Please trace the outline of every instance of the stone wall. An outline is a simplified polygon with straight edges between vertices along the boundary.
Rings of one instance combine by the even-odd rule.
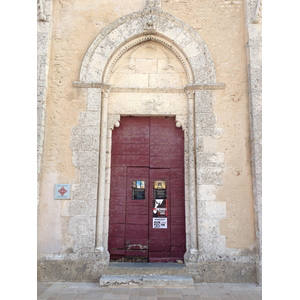
[[[248,0],[246,4],[247,18],[246,18],[248,37],[248,69],[249,91],[251,127],[251,155],[252,163],[253,185],[253,192],[255,201],[256,229],[256,236],[258,253],[257,256],[257,279],[259,284],[262,284],[262,51],[262,0]]]
[[[46,113],[42,173],[40,179],[40,193],[38,228],[38,270],[39,280],[97,281],[107,264],[110,255],[106,253],[109,197],[110,144],[112,132],[115,126],[123,126],[119,122],[119,115],[176,115],[177,124],[185,131],[187,249],[186,262],[196,281],[256,282],[256,266],[257,244],[255,233],[261,230],[255,224],[254,200],[252,190],[250,115],[258,122],[257,113],[251,113],[249,90],[247,69],[247,37],[245,28],[246,20],[244,1],[224,1],[220,0],[186,1],[169,0],[157,1],[133,0],[130,4],[116,0],[98,1],[87,0],[83,3],[73,0],[54,1],[53,8],[51,51],[46,52],[49,58],[48,89],[47,105],[41,111]],[[54,183],[72,183],[72,200],[54,200]],[[258,185],[254,179],[254,193],[256,197]],[[250,77],[256,69],[250,65]],[[253,51],[260,46],[253,44]],[[250,56],[256,56],[255,52],[250,52]],[[252,89],[259,95],[259,90]]]
[[[38,189],[38,200],[39,198],[39,187],[41,172],[44,141],[45,125],[46,103],[46,99],[48,87],[48,75],[50,55],[51,43],[52,17],[52,0],[38,0],[37,3],[37,167]]]

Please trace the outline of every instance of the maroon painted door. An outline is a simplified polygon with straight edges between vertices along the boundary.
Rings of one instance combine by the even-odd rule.
[[[171,173],[170,169],[150,169],[150,184],[149,191],[151,200],[149,204],[149,262],[167,262],[172,261],[171,254],[171,214],[171,210],[169,206],[171,199],[170,191],[171,187]],[[153,183],[158,181],[164,181],[166,184],[166,193],[167,191],[166,199],[160,199],[156,200],[154,187]],[[162,219],[167,222],[165,228],[155,228],[161,226],[159,222],[161,218],[156,218],[157,214],[156,210],[157,210],[156,206],[159,207],[158,201],[162,201],[167,202],[163,205],[166,209],[166,216]]]
[[[126,200],[125,208],[126,213],[125,220],[125,254],[126,260],[148,261],[148,255],[149,243],[148,245],[149,228],[148,224],[149,220],[149,214],[148,210],[149,196],[147,192],[141,197],[139,197],[144,199],[134,199],[132,189],[132,182],[137,180],[145,182],[145,187],[149,187],[149,168],[145,167],[127,167],[127,177]]]
[[[184,148],[183,131],[175,127],[175,119],[160,117],[155,118],[145,117],[121,117],[121,127],[114,129],[112,140],[112,158],[110,202],[109,249],[112,261],[159,262],[170,262],[182,259],[185,252],[185,220],[184,197]],[[165,189],[156,190],[154,185],[161,182],[166,185]]]

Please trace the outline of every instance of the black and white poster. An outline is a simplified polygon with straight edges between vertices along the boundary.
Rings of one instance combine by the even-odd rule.
[[[168,228],[167,227],[167,218],[153,218],[153,228],[164,229]]]

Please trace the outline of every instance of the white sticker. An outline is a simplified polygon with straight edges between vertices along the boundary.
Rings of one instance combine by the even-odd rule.
[[[166,229],[167,227],[167,218],[153,218],[153,228],[159,228]]]

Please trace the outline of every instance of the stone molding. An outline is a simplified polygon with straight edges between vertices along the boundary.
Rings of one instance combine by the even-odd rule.
[[[153,88],[125,87],[121,87],[113,86],[99,82],[83,82],[75,81],[77,82],[73,82],[73,86],[77,88],[110,88],[112,93],[113,92],[128,93],[132,92],[147,93],[185,93],[186,90],[190,91],[197,90],[223,90],[227,87],[226,86],[225,84],[196,84],[186,85],[185,87],[179,88],[168,87],[160,88]]]
[[[200,90],[223,90],[227,87],[226,86],[225,84],[200,84],[194,83],[196,84],[188,85],[185,88],[185,90],[191,91]]]
[[[106,77],[112,70],[111,66],[114,65],[115,61],[126,51],[135,45],[151,40],[162,44],[173,51],[184,65],[186,72],[189,74],[188,68],[194,72],[189,77],[190,84],[197,82],[202,84],[205,83],[216,83],[216,78],[214,64],[211,56],[204,42],[197,32],[187,24],[175,17],[167,13],[160,10],[150,10],[150,15],[157,20],[157,25],[155,30],[149,32],[143,28],[143,20],[145,16],[145,11],[138,11],[117,20],[105,28],[96,38],[87,51],[82,63],[80,72],[79,81],[84,82],[99,82],[108,83],[109,77]],[[106,67],[108,61],[112,62],[110,66]],[[114,54],[118,51],[118,55]]]
[[[112,86],[109,84],[105,84],[101,82],[84,82],[74,81],[73,84],[74,87],[79,88],[97,88],[104,89],[109,88]]]
[[[156,42],[164,46],[172,51],[176,56],[182,64],[185,70],[188,79],[191,84],[193,81],[193,76],[192,71],[186,58],[182,52],[173,44],[175,43],[171,43],[165,38],[150,34],[141,37],[139,37],[131,41],[118,49],[118,51],[114,54],[110,60],[110,61],[105,69],[104,76],[104,82],[109,82],[111,76],[115,65],[116,63],[123,54],[131,48],[137,45],[145,42],[150,41]]]
[[[124,87],[112,87],[111,90],[113,92],[118,93],[184,93],[184,88],[172,88],[168,87],[162,88],[136,88],[132,87],[128,88]]]

